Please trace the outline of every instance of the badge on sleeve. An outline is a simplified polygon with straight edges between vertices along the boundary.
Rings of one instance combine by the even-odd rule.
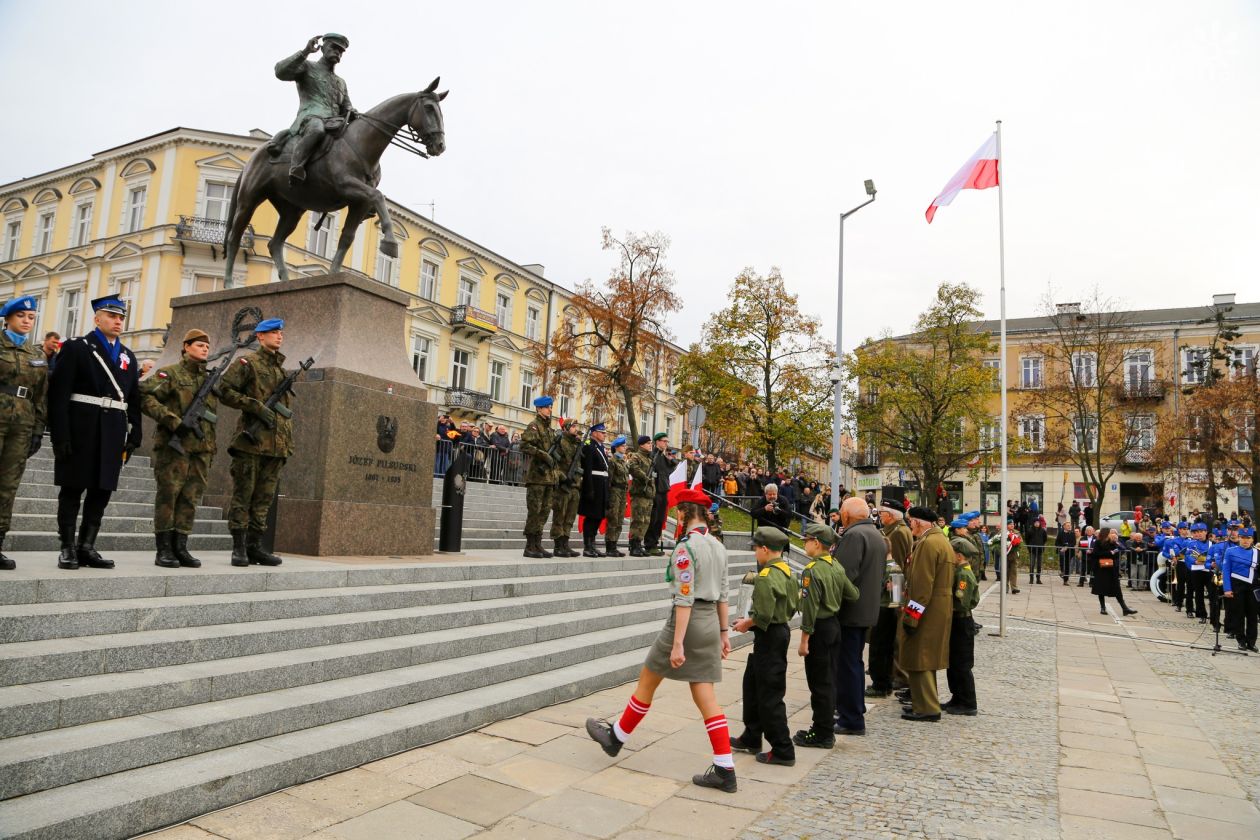
[[[683,583],[680,590],[682,595],[686,596],[690,595],[691,589],[690,585]]]
[[[685,584],[691,582],[693,578],[692,573],[690,570],[680,572],[678,579],[680,582]]]
[[[157,374],[158,378],[164,379],[168,378],[168,374],[160,370]]]
[[[915,620],[921,619],[925,611],[925,606],[911,599],[904,609],[904,612],[911,618]]]
[[[689,554],[684,546],[679,546],[675,555],[674,565],[680,570],[687,569],[690,564],[690,559]]]

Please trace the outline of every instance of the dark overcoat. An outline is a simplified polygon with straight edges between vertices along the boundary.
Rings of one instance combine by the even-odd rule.
[[[1121,549],[1118,544],[1096,539],[1091,549],[1089,557],[1089,565],[1092,576],[1091,592],[1095,595],[1121,597],[1120,566]],[[1110,566],[1105,565],[1106,560],[1110,560]]]
[[[56,367],[49,379],[48,400],[48,427],[53,446],[65,441],[71,443],[72,453],[69,458],[58,457],[55,461],[54,481],[58,486],[116,491],[125,447],[138,448],[142,439],[138,360],[129,348],[121,345],[117,364],[95,331],[88,335],[67,341],[60,350]],[[120,390],[127,409],[107,408],[71,400],[73,394],[118,400]]]
[[[582,448],[582,481],[578,512],[581,516],[596,520],[605,519],[608,505],[609,473],[608,457],[601,444],[593,440],[588,440]]]
[[[903,609],[903,626],[899,628],[900,652],[897,663],[906,671],[933,671],[948,668],[949,639],[952,616],[954,569],[954,553],[948,539],[939,528],[933,526],[915,541],[910,560],[905,593],[906,605]],[[908,635],[904,628],[912,602],[923,607],[923,615],[917,622],[917,631]]]

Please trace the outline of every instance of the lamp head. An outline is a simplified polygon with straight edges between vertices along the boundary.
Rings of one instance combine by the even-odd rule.
[[[864,183],[866,193],[868,196],[875,197],[876,193],[876,189],[873,180],[867,179]]]

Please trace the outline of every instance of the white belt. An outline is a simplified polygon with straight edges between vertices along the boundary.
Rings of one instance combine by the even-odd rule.
[[[592,471],[590,474],[594,476],[598,476],[607,477],[609,473],[606,471]]]
[[[127,404],[125,401],[121,401],[106,397],[99,397],[75,393],[70,395],[70,401],[86,404],[95,405],[101,408],[127,411]]]

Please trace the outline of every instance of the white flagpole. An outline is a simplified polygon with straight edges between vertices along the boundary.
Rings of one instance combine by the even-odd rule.
[[[1001,577],[999,604],[999,637],[1004,637],[1006,628],[1006,589],[1014,587],[1014,581],[1010,580],[1007,558],[1009,548],[1006,507],[1008,496],[1008,413],[1007,388],[1008,380],[1005,281],[1004,228],[1003,192],[1005,177],[1002,154],[1001,131],[1002,123],[1000,119],[996,123],[998,170],[1000,285],[1000,373],[1001,403],[1000,431],[1001,471],[1000,526],[1002,530]]]

